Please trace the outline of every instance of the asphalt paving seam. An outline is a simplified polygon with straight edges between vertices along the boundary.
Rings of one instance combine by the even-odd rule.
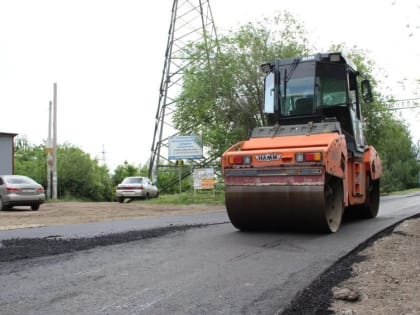
[[[161,237],[171,233],[180,232],[184,232],[191,229],[209,227],[207,226],[223,224],[225,223],[212,223],[210,224],[174,225],[165,227],[161,227],[141,230],[137,230],[119,233],[114,233],[85,238],[62,238],[58,235],[53,235],[42,238],[18,238],[2,240],[0,250],[0,262],[7,262],[24,259],[28,259],[38,257],[49,256],[90,249],[100,246],[106,246],[153,238]]]

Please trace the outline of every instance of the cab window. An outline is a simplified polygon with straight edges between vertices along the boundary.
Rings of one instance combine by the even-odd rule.
[[[344,65],[340,64],[324,64],[320,63],[317,67],[317,74],[318,101],[320,106],[330,106],[343,105],[347,103],[347,74]]]

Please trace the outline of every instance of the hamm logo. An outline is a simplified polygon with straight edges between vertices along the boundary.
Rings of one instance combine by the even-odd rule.
[[[259,161],[272,161],[279,160],[281,158],[281,154],[273,153],[275,154],[267,154],[269,153],[265,154],[256,155],[256,159]]]

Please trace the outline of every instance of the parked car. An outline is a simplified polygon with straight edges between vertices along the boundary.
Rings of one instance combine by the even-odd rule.
[[[135,176],[133,177],[127,177],[117,186],[116,193],[118,202],[122,203],[126,199],[148,199],[154,197],[159,197],[159,191],[155,184],[152,183],[150,179],[146,177]]]
[[[32,179],[26,176],[18,175],[0,175],[0,210],[10,209],[14,206],[22,205],[23,206],[30,206],[32,210],[38,210],[41,204],[45,201],[45,197],[44,188],[38,183]]]

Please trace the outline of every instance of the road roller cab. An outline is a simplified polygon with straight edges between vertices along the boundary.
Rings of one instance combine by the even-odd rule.
[[[353,63],[340,53],[328,53],[289,59],[278,60],[262,65],[262,69],[266,74],[264,84],[264,111],[267,115],[269,126],[255,128],[250,138],[234,145],[225,152],[222,158],[222,165],[225,183],[226,208],[232,224],[242,230],[269,228],[281,228],[302,227],[308,230],[319,230],[334,232],[339,229],[344,211],[351,211],[368,218],[376,217],[379,206],[379,179],[381,175],[381,165],[379,157],[374,148],[365,143],[361,110],[361,98],[367,103],[373,99],[369,81],[363,80]]]

